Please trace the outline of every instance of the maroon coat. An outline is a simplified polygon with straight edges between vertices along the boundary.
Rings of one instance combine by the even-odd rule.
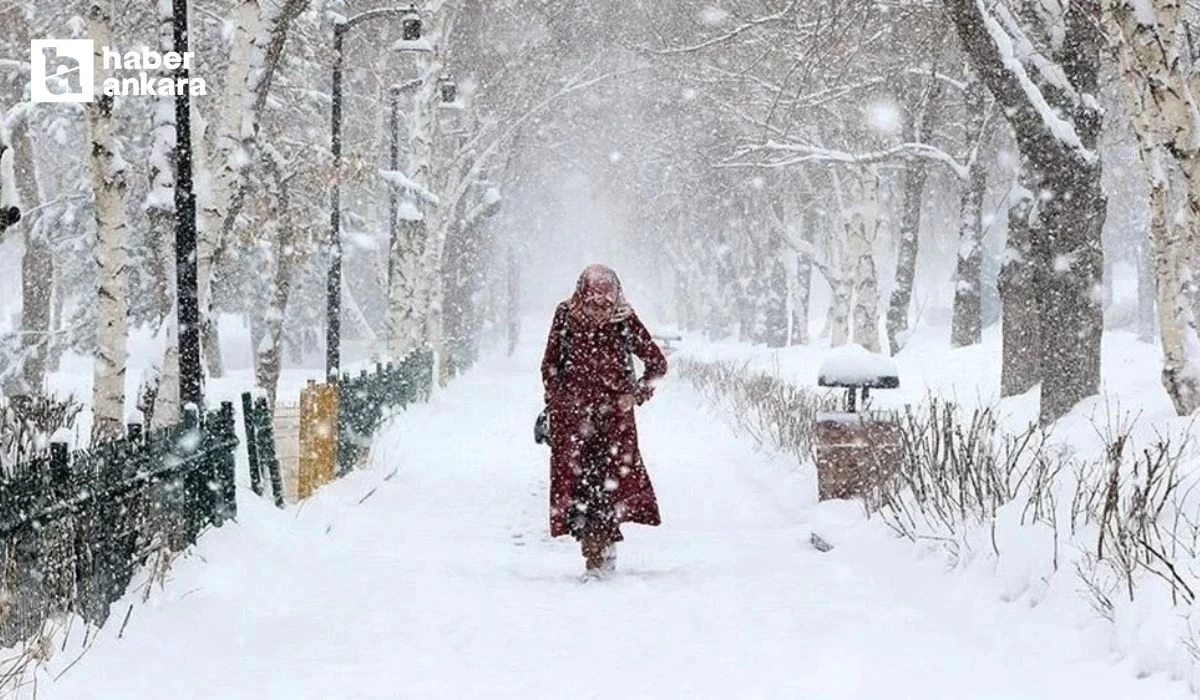
[[[552,537],[569,534],[564,516],[569,508],[579,474],[582,449],[601,447],[608,456],[606,477],[615,482],[614,505],[618,522],[658,525],[661,521],[655,494],[639,451],[634,410],[621,411],[616,402],[622,394],[635,394],[642,402],[649,397],[648,385],[666,374],[667,360],[635,313],[622,322],[590,327],[573,319],[564,301],[556,310],[541,368],[549,408],[551,457],[550,492],[550,524]],[[645,364],[645,373],[638,382],[631,382],[625,368],[625,344]],[[565,377],[556,376],[564,343],[566,366]]]

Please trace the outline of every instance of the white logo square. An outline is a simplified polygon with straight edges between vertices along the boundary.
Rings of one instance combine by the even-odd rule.
[[[94,46],[92,40],[82,39],[55,40],[51,39],[31,40],[31,101],[36,102],[92,102],[94,98]]]

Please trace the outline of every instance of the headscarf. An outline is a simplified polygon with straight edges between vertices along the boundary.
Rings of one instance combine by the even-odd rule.
[[[602,323],[619,323],[630,317],[634,312],[625,299],[619,279],[614,270],[602,264],[592,264],[585,268],[578,279],[575,291],[570,300],[569,305],[573,318],[591,325],[597,325],[597,312],[603,313],[603,307],[611,307],[611,311]]]

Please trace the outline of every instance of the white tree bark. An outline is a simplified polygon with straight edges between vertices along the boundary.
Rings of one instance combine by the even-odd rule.
[[[879,320],[880,295],[874,253],[880,219],[880,185],[878,169],[872,166],[858,168],[855,173],[855,188],[856,201],[850,217],[849,236],[849,259],[853,266],[854,318],[854,341],[873,353],[880,353]]]
[[[283,0],[262,5],[255,0],[243,0],[238,8],[234,52],[226,76],[226,86],[232,86],[223,98],[225,109],[217,126],[216,148],[212,170],[213,194],[207,203],[200,201],[205,210],[201,219],[206,232],[198,249],[199,300],[203,325],[202,340],[210,373],[219,374],[223,371],[213,306],[212,291],[213,279],[246,197],[250,164],[256,149],[259,118],[283,54],[285,43],[293,22],[308,4],[308,0]]]
[[[164,258],[155,262],[171,273],[174,269],[173,260],[165,258],[175,247],[166,245],[166,240],[173,240],[175,173],[174,153],[176,129],[173,101],[163,98],[155,108],[152,122],[154,135],[151,158],[151,185],[146,200],[146,208],[153,225],[159,229],[154,235],[160,240],[155,252]],[[155,397],[150,428],[157,429],[178,423],[181,419],[179,354],[176,310],[173,301],[174,294],[169,294],[172,302],[167,304],[168,311],[159,332],[165,332],[165,345],[159,373],[158,387]],[[173,24],[174,18],[172,3],[168,0],[159,0],[158,9],[160,48],[164,51],[174,50]],[[167,284],[168,292],[174,289],[173,284]],[[173,281],[174,275],[169,273],[168,279]],[[194,113],[196,100],[191,102]],[[192,143],[203,143],[193,138]]]
[[[198,209],[197,274],[198,298],[201,314],[206,318],[211,314],[213,263],[223,224],[243,170],[248,165],[248,157],[241,146],[242,115],[252,50],[259,28],[259,0],[240,0],[233,21],[233,42],[224,78],[220,112],[215,125],[214,147],[209,168],[211,193]],[[207,163],[205,158],[196,158],[196,162]]]
[[[392,254],[397,256],[388,296],[388,350],[397,361],[417,348],[428,346],[441,349],[440,317],[434,309],[439,302],[440,260],[445,239],[443,224],[445,203],[436,198],[437,193],[445,191],[445,154],[440,154],[438,119],[440,96],[438,81],[443,63],[435,51],[416,55],[420,85],[410,101],[409,116],[407,177],[415,185],[401,192],[400,243]],[[437,6],[426,24],[426,35],[444,41],[442,14]]]
[[[842,226],[836,225],[829,228],[829,273],[826,278],[830,285],[832,295],[825,326],[830,339],[830,345],[834,347],[844,345],[850,341],[850,319],[852,294],[853,290],[847,269],[849,265],[845,237]]]
[[[1183,6],[1173,0],[1151,0],[1144,4],[1128,0],[1104,0],[1104,13],[1111,43],[1115,46],[1125,95],[1150,189],[1151,231],[1157,281],[1156,306],[1163,356],[1162,381],[1180,416],[1190,414],[1200,406],[1200,342],[1186,289],[1192,271],[1200,223],[1200,150],[1195,77],[1190,75],[1182,53]],[[1187,203],[1176,219],[1172,205],[1170,167],[1173,157],[1186,184]]]
[[[164,355],[160,369],[158,387],[154,403],[150,428],[156,429],[178,424],[181,419],[180,376],[179,349],[177,319],[177,311],[173,305],[165,325],[165,344]]]
[[[969,176],[963,186],[960,199],[959,238],[951,332],[951,347],[962,347],[980,343],[982,339],[982,309],[983,207],[986,190],[988,165],[981,151],[988,136],[986,129],[989,119],[986,103],[986,87],[972,75],[964,92],[964,106],[966,113],[964,121],[965,161],[969,170]]]
[[[127,225],[124,200],[126,162],[120,157],[115,131],[112,98],[102,94],[101,87],[105,75],[101,48],[112,44],[112,8],[110,0],[92,0],[88,13],[89,34],[95,45],[96,100],[86,106],[90,145],[89,164],[94,197],[94,215],[97,232],[96,256],[98,268],[97,348],[94,366],[93,405],[93,442],[100,442],[123,435],[127,349]]]

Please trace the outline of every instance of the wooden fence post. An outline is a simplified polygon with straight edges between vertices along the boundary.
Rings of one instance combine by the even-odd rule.
[[[297,496],[301,500],[309,498],[318,488],[334,480],[339,451],[338,441],[339,433],[338,419],[339,411],[337,386],[329,384],[309,385],[302,391],[300,401],[299,448]]]

